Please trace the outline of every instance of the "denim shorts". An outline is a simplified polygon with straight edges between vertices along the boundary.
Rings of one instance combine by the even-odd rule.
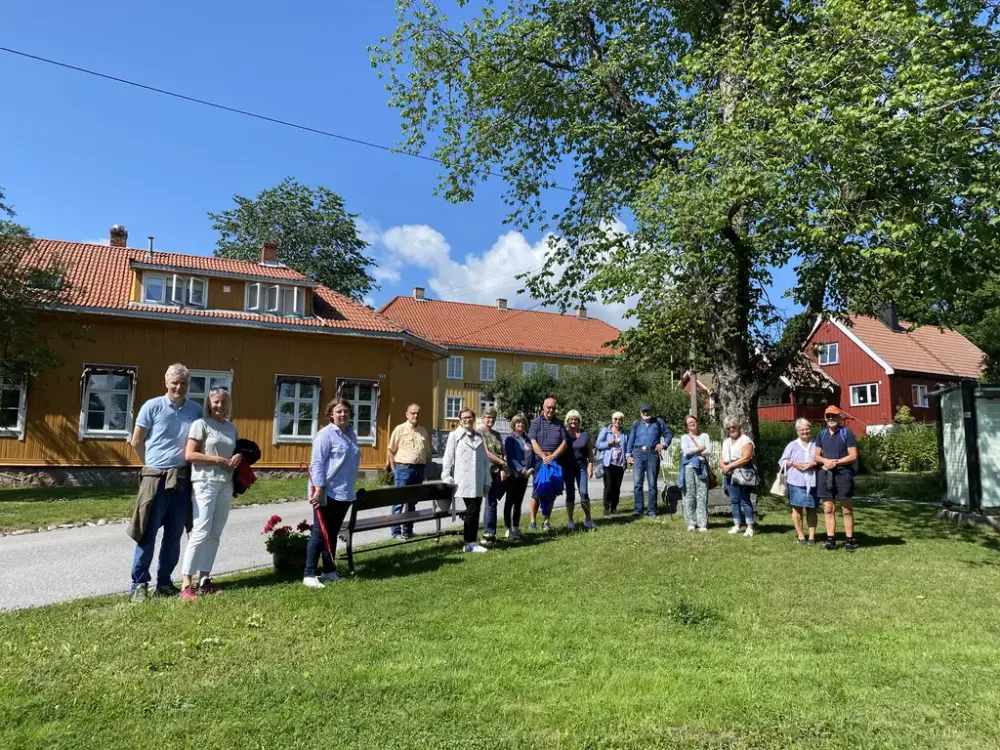
[[[813,509],[817,508],[818,502],[815,488],[808,490],[804,487],[792,485],[788,485],[789,497],[791,506]]]

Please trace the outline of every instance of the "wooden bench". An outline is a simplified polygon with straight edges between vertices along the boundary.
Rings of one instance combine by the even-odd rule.
[[[351,572],[355,570],[354,560],[353,535],[356,533],[434,520],[436,528],[434,535],[414,536],[408,539],[370,547],[365,549],[378,549],[405,544],[430,538],[440,539],[443,534],[441,524],[442,518],[455,520],[465,516],[465,511],[455,507],[453,486],[440,481],[402,487],[388,487],[371,490],[359,489],[347,519],[341,529],[341,536],[346,544],[346,558]],[[416,511],[359,518],[359,512],[409,504],[424,504]]]

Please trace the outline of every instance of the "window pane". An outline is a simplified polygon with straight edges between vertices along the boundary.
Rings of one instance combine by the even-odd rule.
[[[20,393],[18,390],[8,389],[3,389],[0,393],[0,408],[8,409],[12,408],[16,410],[19,408],[20,400]]]
[[[311,421],[313,417],[313,404],[310,402],[298,402],[298,419],[307,419]]]
[[[93,374],[89,376],[89,387],[92,389],[106,389],[108,386],[108,376],[105,374]]]
[[[192,305],[204,305],[204,283],[199,279],[192,279],[190,282],[190,287],[189,300]]]
[[[277,311],[279,300],[278,295],[279,287],[267,287],[265,297],[267,311]]]
[[[88,399],[88,411],[94,410],[103,412],[105,408],[105,394],[90,392]]]
[[[301,398],[306,399],[313,399],[315,391],[315,386],[306,384],[299,384],[299,393]]]
[[[0,409],[0,428],[12,429],[17,427],[18,419],[18,412],[17,408],[11,409],[5,407]]]
[[[312,419],[306,420],[298,420],[298,436],[310,436],[312,429]]]
[[[362,404],[357,407],[357,415],[359,421],[366,421],[370,422],[372,417],[372,407],[366,404]]]
[[[373,388],[370,386],[360,386],[358,389],[358,400],[363,401],[372,401],[373,395]]]
[[[87,417],[87,430],[104,430],[104,412],[102,408],[97,410],[88,410]]]
[[[121,375],[114,375],[112,378],[112,388],[117,391],[123,391],[127,393],[131,391],[131,381],[129,376]]]
[[[260,300],[259,298],[260,290],[259,284],[252,284],[249,286],[248,297],[248,308],[252,310],[258,308]]]
[[[145,282],[145,296],[144,301],[151,302],[162,302],[164,298],[164,292],[163,279],[159,277],[146,277]]]
[[[370,421],[363,421],[359,420],[356,431],[358,437],[370,437],[372,434],[372,426]]]
[[[289,436],[293,434],[293,428],[294,422],[292,418],[284,416],[279,417],[278,431],[280,435]]]
[[[192,376],[189,382],[188,391],[189,397],[197,395],[204,395],[206,391],[205,388],[205,376]]]
[[[120,411],[123,415],[128,411],[128,395],[124,394],[114,394],[112,397],[112,405],[115,411]]]
[[[127,425],[127,416],[125,412],[112,409],[109,413],[108,428],[112,430],[125,430]]]
[[[282,313],[287,314],[293,314],[295,310],[294,298],[295,294],[294,289],[290,288],[285,288],[281,290],[282,300]]]
[[[286,382],[281,384],[280,389],[280,396],[282,399],[289,398],[294,398],[296,393],[296,383],[288,383]]]
[[[287,415],[290,417],[294,417],[295,413],[295,405],[296,405],[294,401],[282,401],[279,406],[279,414],[283,416]]]

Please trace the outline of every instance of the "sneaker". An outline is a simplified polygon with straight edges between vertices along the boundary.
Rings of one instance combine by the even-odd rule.
[[[496,542],[496,537],[495,533],[483,533],[483,539],[484,543],[492,544]]]
[[[194,587],[195,586],[189,586],[182,589],[179,595],[179,599],[186,601],[196,601],[198,598],[198,594]]]
[[[553,531],[553,527],[552,527],[550,522],[546,521],[545,521],[543,525],[543,531],[547,532],[551,532]]]
[[[844,547],[845,551],[852,553],[856,551],[858,545],[853,537],[847,538]]]
[[[415,536],[411,533],[405,533],[400,535],[400,539],[405,541],[411,539]]]
[[[335,571],[333,571],[324,573],[319,577],[320,581],[324,581],[335,582],[343,580],[341,575]]]
[[[324,584],[322,582],[319,577],[313,576],[305,576],[302,581],[305,586],[311,588],[324,588]]]
[[[587,519],[583,525],[585,529],[592,530],[596,529],[597,527],[596,523],[592,520]]]
[[[690,532],[694,532],[696,531],[696,527],[692,525],[688,525],[690,526],[687,526],[687,531]]]
[[[161,586],[157,586],[153,594],[154,597],[159,597],[170,598],[179,596],[181,590],[176,586],[171,583]]]
[[[737,534],[741,533],[741,529],[739,525],[735,525],[729,530],[728,534]]]
[[[754,530],[752,526],[748,526],[746,530],[743,534],[744,537],[748,537],[749,538],[754,536]]]
[[[833,551],[837,549],[837,543],[834,537],[828,537],[826,542],[824,548],[829,551]]]
[[[521,536],[521,531],[519,528],[516,528],[512,529],[512,539],[515,541],[520,540]]]
[[[535,521],[531,521],[529,524],[528,529],[530,531],[537,531],[537,525]]]
[[[803,538],[796,540],[799,545],[805,546],[808,544],[808,540],[804,538]]]
[[[488,549],[477,543],[469,543],[464,546],[464,552],[471,553],[484,553],[488,552]]]
[[[710,530],[706,527],[700,527],[696,530],[699,532],[704,532],[706,533]]]
[[[210,577],[205,576],[200,579],[198,588],[201,593],[209,595],[219,593],[222,589],[212,581]]]
[[[390,538],[395,541],[400,539],[402,535],[399,533],[391,533]]]
[[[141,583],[136,585],[132,592],[130,602],[133,604],[145,603],[148,598],[148,584],[144,583]]]
[[[807,539],[806,542],[807,546],[815,546],[816,544],[816,540],[814,539]]]
[[[575,525],[573,521],[568,521],[567,526],[567,530],[570,531],[574,531],[575,529]]]
[[[509,541],[515,538],[512,529],[508,528],[506,531],[504,536],[505,540]]]

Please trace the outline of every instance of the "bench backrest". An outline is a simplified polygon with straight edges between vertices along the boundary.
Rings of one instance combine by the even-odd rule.
[[[354,508],[359,511],[425,501],[449,500],[453,497],[454,489],[452,485],[439,481],[401,487],[389,487],[374,489],[358,489]]]

